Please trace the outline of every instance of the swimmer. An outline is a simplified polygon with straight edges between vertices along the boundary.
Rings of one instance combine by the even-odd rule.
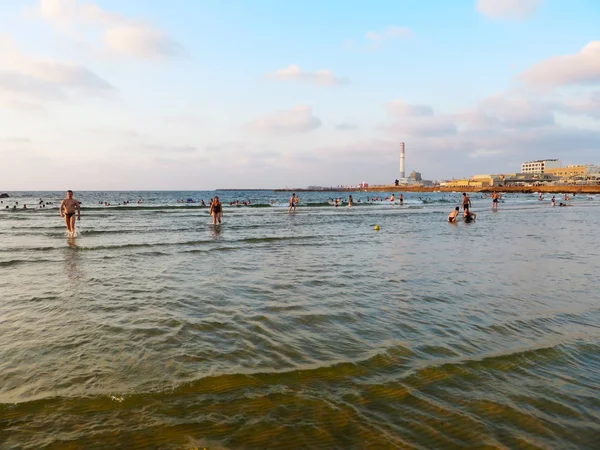
[[[403,205],[404,199],[402,194],[401,193],[399,199],[400,201],[400,205]]]
[[[218,220],[218,224],[221,224],[222,210],[222,204],[219,200],[218,196],[215,196],[211,203],[210,207],[210,211],[209,211],[213,218],[213,225],[216,225]]]
[[[349,195],[348,202],[348,206],[349,208],[352,207],[353,201],[352,195]]]
[[[80,220],[80,202],[73,198],[73,191],[68,189],[67,193],[67,197],[63,199],[59,208],[60,215],[65,218],[66,227],[70,235],[73,235],[75,231],[75,215],[77,212],[77,220]]]
[[[464,221],[468,223],[472,221],[476,220],[476,214],[474,213],[472,213],[467,209],[464,213],[463,217]]]
[[[551,203],[552,207],[555,207],[555,196],[553,196],[551,200]]]
[[[458,206],[448,215],[448,222],[452,223],[456,223],[457,217],[459,213],[460,209]]]

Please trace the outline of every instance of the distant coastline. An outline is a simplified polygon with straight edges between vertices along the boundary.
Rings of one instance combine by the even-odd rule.
[[[436,186],[427,187],[423,186],[405,186],[388,185],[384,186],[371,186],[367,188],[348,188],[326,189],[303,189],[299,188],[295,189],[274,189],[274,192],[474,192],[489,193],[493,192],[516,193],[535,193],[539,192],[546,193],[577,193],[600,194],[600,185],[581,185],[583,186],[571,185],[539,186],[501,186],[479,187],[469,187],[453,188]]]

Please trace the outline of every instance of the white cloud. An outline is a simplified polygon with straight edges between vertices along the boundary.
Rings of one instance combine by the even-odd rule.
[[[440,116],[434,116],[428,117],[422,117],[408,118],[394,123],[382,126],[381,128],[400,137],[436,137],[449,136],[457,134],[457,127],[452,117]]]
[[[92,3],[82,3],[77,0],[40,0],[37,10],[39,16],[48,21],[59,26],[66,27],[77,25],[93,26],[100,29],[102,36],[102,41],[110,53],[119,56],[126,56],[140,58],[155,58],[175,56],[181,53],[182,47],[175,41],[161,31],[147,24],[141,23],[111,12],[104,10]]]
[[[428,172],[433,171],[435,176],[466,176],[482,171],[482,159],[494,158],[494,171],[499,172],[518,171],[519,164],[524,160],[546,156],[557,157],[574,163],[591,160],[597,155],[600,132],[596,127],[586,128],[559,123],[554,114],[559,113],[600,117],[600,92],[591,92],[580,98],[561,98],[554,93],[541,96],[540,92],[523,89],[519,89],[491,96],[482,100],[469,110],[450,115],[435,115],[430,107],[423,105],[409,105],[401,101],[390,102],[386,106],[391,115],[399,118],[394,122],[378,127],[388,133],[396,141],[405,141],[410,149],[409,167],[417,163],[412,149],[419,149],[419,163],[426,161]]]
[[[378,42],[381,42],[385,40],[396,38],[409,38],[413,36],[412,32],[408,28],[402,27],[389,27],[379,32],[375,32],[371,31],[367,32],[365,36],[367,40]]]
[[[495,95],[487,98],[480,102],[478,108],[478,113],[489,120],[492,124],[509,128],[528,128],[551,125],[555,124],[555,119],[553,111],[553,103],[501,95]]]
[[[37,109],[41,107],[36,103],[47,100],[56,101],[66,100],[76,95],[103,95],[112,93],[117,90],[108,82],[82,65],[61,62],[51,59],[32,58],[18,51],[9,39],[0,39],[0,103],[9,108],[13,106],[17,109]]]
[[[358,129],[357,125],[353,123],[345,121],[343,121],[335,126],[336,129],[342,131],[349,131]]]
[[[400,118],[395,122],[382,125],[380,129],[400,136],[415,137],[436,137],[453,135],[457,133],[457,128],[453,116],[438,116],[434,115],[433,108],[427,105],[417,104],[409,104],[401,100],[394,100],[389,102],[385,106],[389,116]]]
[[[269,78],[284,80],[289,80],[305,82],[323,86],[331,86],[348,84],[349,80],[345,78],[341,78],[334,75],[333,72],[324,69],[313,72],[303,72],[299,66],[294,64],[292,64],[287,67],[266,75]]]
[[[195,114],[177,114],[164,117],[165,122],[172,125],[191,126],[199,126],[205,124],[211,120],[207,117],[201,117]]]
[[[477,149],[469,154],[470,159],[471,158],[485,158],[493,156],[498,156],[503,154],[503,151],[499,150],[491,150]]]
[[[386,107],[388,114],[396,116],[433,116],[434,113],[432,107],[425,105],[420,105],[408,104],[401,100],[394,100],[387,103]]]
[[[160,31],[149,27],[133,26],[128,25],[126,26],[112,27],[108,29],[105,34],[105,42],[112,51],[117,54],[127,56],[137,56],[145,58],[158,58],[168,56],[175,56],[179,53],[181,49],[180,45],[165,35]]]
[[[5,138],[0,138],[0,143],[11,144],[29,144],[32,142],[30,138],[20,137],[9,137]]]
[[[321,120],[313,115],[311,107],[305,106],[298,106],[290,110],[280,111],[276,113],[263,116],[257,119],[250,124],[250,128],[259,131],[270,133],[283,133],[306,132],[313,130],[321,126]]]
[[[181,145],[171,144],[166,145],[160,144],[142,144],[138,147],[142,152],[153,153],[157,153],[162,155],[177,154],[185,154],[196,153],[198,150],[198,148],[194,146],[186,144]]]
[[[476,0],[476,7],[479,12],[491,18],[498,19],[523,19],[534,13],[541,5],[543,0]]]
[[[108,24],[116,22],[120,20],[120,15],[110,13],[103,10],[93,3],[80,3],[79,0],[40,0],[37,9],[40,16],[45,19],[64,25],[70,25],[84,22],[88,23],[99,22],[103,22]]]
[[[600,91],[589,93],[588,98],[567,100],[560,106],[559,111],[571,115],[582,115],[591,117],[596,119],[600,119]]]
[[[519,76],[520,79],[526,83],[533,86],[555,86],[581,84],[589,84],[600,83],[600,41],[592,41],[585,46],[578,54],[556,56],[540,62],[534,65]]]
[[[411,38],[414,36],[412,32],[409,28],[391,26],[379,31],[369,31],[365,33],[364,38],[358,42],[352,39],[346,39],[343,44],[344,48],[349,51],[374,51],[378,50],[386,43],[393,40],[403,40]]]
[[[488,97],[482,100],[472,109],[458,113],[454,115],[456,122],[460,124],[462,129],[490,132],[496,130],[506,131],[511,129],[520,130],[533,129],[552,126],[557,124],[557,113],[573,116],[585,116],[596,119],[600,119],[600,91],[587,92],[579,96],[570,93],[566,95],[559,95],[555,93],[545,96],[536,91],[520,90],[514,90]]]
[[[340,142],[330,146],[314,148],[312,152],[319,156],[322,164],[310,164],[310,176],[320,175],[320,180],[331,180],[330,174],[335,174],[334,180],[354,182],[366,181],[371,183],[384,182],[391,183],[398,175],[398,146],[401,141],[406,142],[407,169],[421,171],[425,179],[434,179],[469,176],[478,173],[509,173],[518,171],[522,161],[543,157],[558,157],[570,163],[593,161],[597,156],[600,131],[556,124],[543,127],[525,128],[506,128],[499,126],[494,128],[459,130],[455,133],[435,135],[430,134],[416,135],[400,134],[398,130],[383,138],[361,141],[353,139],[348,142]],[[419,118],[424,121],[432,120],[435,116]],[[335,160],[335,165],[326,163]],[[317,179],[315,184],[324,184]]]

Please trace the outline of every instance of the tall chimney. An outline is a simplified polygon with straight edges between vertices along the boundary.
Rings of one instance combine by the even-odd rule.
[[[405,143],[401,141],[400,146],[400,178],[405,178]]]

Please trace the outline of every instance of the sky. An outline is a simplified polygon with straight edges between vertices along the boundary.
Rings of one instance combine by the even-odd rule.
[[[399,143],[406,142],[406,169],[420,171],[424,179],[443,180],[480,174],[517,173],[524,160],[558,158],[565,164],[600,163],[600,3],[596,0],[285,0],[0,0],[0,190],[205,190],[221,188],[298,188],[315,185],[391,184],[399,175]]]

